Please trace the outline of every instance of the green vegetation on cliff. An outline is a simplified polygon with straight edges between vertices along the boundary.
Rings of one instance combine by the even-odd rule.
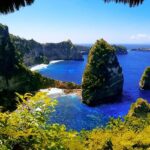
[[[116,119],[112,118],[106,127],[96,128],[90,131],[86,131],[84,130],[80,132],[74,131],[68,131],[64,125],[54,124],[47,124],[47,121],[52,112],[55,110],[54,108],[57,103],[58,102],[47,97],[45,93],[37,93],[33,98],[31,94],[26,94],[23,96],[19,95],[22,102],[18,105],[17,110],[11,113],[8,112],[4,113],[0,113],[0,150],[14,150],[18,149],[22,150],[31,149],[42,150],[40,149],[47,150],[45,149],[54,150],[108,150],[148,150],[150,147],[150,111],[145,112],[145,106],[143,107],[143,103],[149,107],[149,104],[145,100],[141,99],[136,102],[131,108],[128,115],[123,119],[120,118]],[[134,114],[130,112],[137,112],[137,108],[138,110],[138,116],[130,114]],[[145,113],[144,117],[139,113],[143,114],[143,112]]]
[[[48,64],[49,62],[48,58],[44,55],[43,48],[42,44],[41,44],[37,42],[32,39],[33,40],[27,40],[11,34],[10,35],[11,40],[15,47],[21,54],[22,55],[24,64],[28,66],[32,65],[39,64],[43,63]]]
[[[113,97],[121,94],[122,93],[123,83],[123,78],[122,69],[120,66],[114,51],[114,48],[105,41],[102,38],[100,41],[99,39],[91,49],[89,54],[88,59],[87,65],[83,76],[82,83],[82,92],[83,102],[87,103],[89,105],[101,103],[105,103],[111,99]]]
[[[150,105],[147,101],[142,99],[143,98],[139,98],[136,102],[137,103],[132,104],[128,114],[129,117],[133,116],[136,117],[146,117],[150,112]]]
[[[9,87],[9,80],[12,76],[13,75],[16,73],[17,73],[18,69],[20,66],[21,60],[19,59],[19,55],[16,50],[14,46],[10,40],[10,39],[8,31],[8,27],[6,26],[0,25],[0,76],[3,76],[7,86],[8,89]]]
[[[40,89],[44,88],[55,87],[67,89],[79,88],[80,86],[77,85],[73,83],[69,83],[58,81],[48,78],[42,76],[38,73],[36,72],[32,72],[28,69],[24,65],[22,62],[22,55],[18,54],[19,50],[15,47],[10,39],[8,28],[7,26],[1,25],[0,26],[0,106],[3,106],[3,110],[14,110],[16,107],[17,102],[16,97],[16,92],[23,94],[27,92],[34,92],[39,90]],[[37,44],[33,41],[30,41],[32,42],[32,46]],[[30,50],[30,45],[26,45]],[[25,48],[24,51],[26,51]]]
[[[9,89],[6,85],[6,81],[5,83],[4,77],[0,76],[0,106],[2,106],[3,110],[3,111],[10,110],[14,110],[16,107],[17,102],[18,104],[16,97],[16,92],[22,94],[27,93],[25,92],[30,92],[34,93],[40,89],[49,88],[56,87],[54,88],[69,89],[76,89],[81,88],[80,86],[75,84],[71,82],[64,82],[48,78],[44,77],[38,73],[37,72],[33,72],[28,69],[25,66],[21,65],[17,73],[13,74],[9,80]]]
[[[25,65],[30,66],[43,63],[47,64],[52,60],[83,60],[83,57],[80,51],[81,51],[82,47],[79,48],[73,44],[70,40],[58,43],[50,43],[42,44],[37,42],[32,39],[33,40],[28,40],[18,37],[19,36],[10,35],[11,39],[15,46],[23,56],[23,61]]]
[[[141,89],[149,90],[150,88],[150,67],[147,67],[144,72],[142,76],[139,84]]]

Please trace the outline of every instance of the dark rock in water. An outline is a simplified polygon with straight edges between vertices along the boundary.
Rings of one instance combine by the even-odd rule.
[[[141,98],[139,98],[136,102],[132,104],[127,116],[132,117],[130,116],[134,117],[132,116],[137,117],[144,117],[145,116],[146,117],[150,112],[150,104],[145,100]]]
[[[99,39],[91,49],[88,58],[88,62],[83,76],[82,83],[82,96],[83,102],[89,105],[95,105],[103,103],[111,102],[115,101],[114,97],[116,97],[122,93],[123,85],[123,78],[122,69],[120,66],[113,47],[107,43],[107,42],[102,39],[100,41]]]
[[[150,52],[150,48],[134,48],[130,50],[133,51],[137,51],[146,52]]]
[[[150,88],[150,67],[146,68],[142,76],[139,84],[141,89],[149,90]]]

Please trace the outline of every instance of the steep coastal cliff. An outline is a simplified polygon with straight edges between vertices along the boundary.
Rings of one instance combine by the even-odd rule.
[[[73,44],[70,40],[58,43],[50,43],[42,44],[37,42],[32,39],[33,40],[29,40],[23,39],[17,36],[11,35],[11,39],[13,42],[17,50],[18,49],[20,51],[23,57],[24,63],[28,66],[29,66],[42,63],[49,63],[49,61],[54,60],[83,60],[83,57],[79,49],[78,50],[74,44],[73,46]]]
[[[23,94],[27,92],[33,92],[33,93],[39,90],[40,89],[45,88],[56,87],[66,89],[71,89],[80,88],[80,86],[70,82],[65,82],[59,81],[49,78],[44,77],[38,73],[30,71],[23,63],[23,58],[21,57],[29,56],[31,56],[28,54],[32,54],[31,57],[33,59],[38,57],[41,52],[42,45],[32,40],[31,39],[29,43],[25,40],[21,40],[15,43],[15,44],[19,44],[18,45],[18,49],[17,49],[17,45],[15,46],[14,47],[14,42],[12,42],[12,38],[9,33],[8,27],[0,24],[0,108],[2,105],[2,110],[14,110],[18,101],[16,99],[16,93],[20,93]],[[45,59],[44,55],[42,55],[41,60],[42,62],[42,59]],[[20,48],[22,48],[22,51],[18,50]],[[71,47],[67,47],[68,49]],[[28,57],[28,60],[30,60]],[[32,50],[30,49],[33,48]]]
[[[83,57],[80,51],[80,50],[77,49],[75,45],[73,45],[73,43],[69,40],[67,41],[66,41],[58,43],[48,43],[43,45],[43,48],[44,56],[48,56],[46,57],[50,60],[61,60],[59,59],[66,60],[83,60]]]

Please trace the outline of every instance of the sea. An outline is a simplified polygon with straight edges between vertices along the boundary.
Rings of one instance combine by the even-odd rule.
[[[133,103],[139,98],[147,99],[150,103],[150,90],[141,90],[139,87],[139,82],[142,75],[146,67],[150,66],[150,52],[144,51],[146,52],[136,51],[131,51],[131,49],[144,48],[149,48],[150,45],[142,45],[128,44],[124,44],[128,50],[128,55],[117,55],[118,59],[123,70],[124,78],[124,84],[123,93],[121,97],[119,97],[119,101],[94,107],[90,107],[82,103],[80,97],[74,94],[57,97],[58,103],[56,107],[56,111],[51,114],[49,118],[49,123],[53,123],[64,124],[68,130],[75,130],[80,131],[84,129],[87,130],[91,130],[97,127],[103,127],[109,122],[110,118],[124,117],[128,112],[132,103]],[[67,61],[57,61],[48,65],[47,67],[42,68],[37,71],[44,76],[59,80],[64,81],[74,82],[81,85],[82,77],[87,61],[88,55],[84,55],[84,61],[75,61],[71,60]]]

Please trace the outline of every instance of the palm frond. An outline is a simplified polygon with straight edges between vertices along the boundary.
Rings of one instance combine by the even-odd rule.
[[[0,0],[0,13],[6,14],[10,12],[14,12],[15,10],[19,10],[20,7],[23,7],[27,5],[31,5],[34,1],[35,0]],[[131,7],[136,6],[143,3],[144,0],[103,0],[106,2],[114,2],[119,3],[121,2],[125,4],[129,4]]]
[[[35,0],[0,0],[0,13],[6,14],[10,12],[14,12],[15,10],[19,10],[20,7],[24,7],[24,6],[32,4],[34,1]]]
[[[129,4],[131,6],[129,7],[137,6],[143,3],[144,0],[103,0],[106,2],[113,2],[120,3]]]

